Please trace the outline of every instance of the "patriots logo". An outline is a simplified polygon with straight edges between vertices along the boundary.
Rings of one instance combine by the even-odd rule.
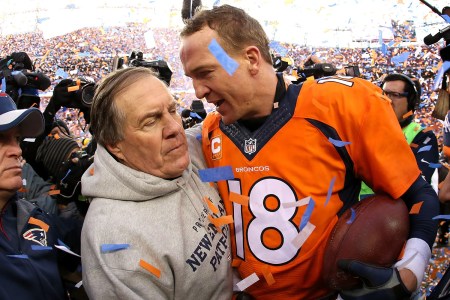
[[[23,234],[23,237],[28,240],[32,241],[42,246],[47,246],[47,240],[46,233],[43,229],[39,228],[32,228],[34,229],[30,229]]]

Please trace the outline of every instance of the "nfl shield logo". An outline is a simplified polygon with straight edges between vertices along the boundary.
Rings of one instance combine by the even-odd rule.
[[[251,139],[245,140],[244,152],[247,154],[251,154],[255,152],[256,150],[256,139]]]

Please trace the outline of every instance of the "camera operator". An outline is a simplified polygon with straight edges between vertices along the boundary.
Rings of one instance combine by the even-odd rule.
[[[185,129],[189,128],[203,121],[207,114],[206,110],[205,110],[203,102],[200,100],[193,100],[191,104],[190,109],[184,109],[181,114],[182,117],[183,127]]]
[[[71,212],[67,214],[72,217],[83,217],[87,210],[88,204],[81,195],[80,179],[82,174],[92,162],[93,152],[96,150],[94,146],[86,148],[94,150],[90,153],[83,151],[73,137],[67,125],[61,120],[54,118],[61,107],[76,108],[80,110],[80,114],[83,113],[87,122],[89,122],[90,108],[90,100],[94,90],[94,83],[87,79],[83,78],[80,80],[64,79],[55,86],[52,96],[43,114],[44,115],[45,127],[44,132],[34,140],[24,140],[21,145],[24,150],[23,156],[35,169],[38,174],[46,180],[51,180],[59,191],[56,197],[59,208]]]

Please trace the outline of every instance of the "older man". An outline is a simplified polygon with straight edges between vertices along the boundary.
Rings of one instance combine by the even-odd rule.
[[[19,144],[20,137],[35,137],[42,133],[44,126],[44,120],[41,112],[37,108],[22,109],[18,110],[13,100],[6,93],[0,93],[0,230],[0,264],[1,268],[0,277],[0,299],[68,299],[58,267],[57,260],[57,254],[62,254],[54,246],[63,237],[58,220],[27,200],[19,199],[17,191],[22,187],[22,172],[21,159],[22,151]],[[73,261],[75,267],[78,262]]]
[[[199,179],[198,171],[205,166],[199,146],[196,153],[188,154],[188,144],[180,117],[177,113],[176,104],[164,83],[149,69],[137,67],[120,70],[111,74],[101,82],[96,91],[91,109],[91,130],[98,144],[93,164],[82,177],[82,194],[92,199],[83,227],[82,241],[83,282],[90,299],[230,299],[232,291],[230,261],[229,231],[226,220],[224,206],[215,189]],[[189,136],[189,143],[199,143],[194,136]]]

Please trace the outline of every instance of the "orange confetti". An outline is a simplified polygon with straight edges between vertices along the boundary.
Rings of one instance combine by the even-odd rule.
[[[25,187],[21,187],[18,191],[18,192],[22,192],[23,193],[27,192],[27,189]]]
[[[209,198],[209,197],[204,196],[206,197],[203,197],[203,201],[206,202],[210,210],[215,214],[219,214],[219,210]]]
[[[418,214],[420,210],[423,203],[423,201],[420,202],[415,204],[414,204],[411,209],[409,213],[412,214]]]
[[[140,258],[139,264],[142,268],[146,269],[146,270],[154,275],[158,278],[160,278],[161,275],[161,271],[147,262],[141,259]]]
[[[91,168],[89,172],[89,173],[92,177],[94,174],[94,168]]]
[[[60,137],[58,133],[56,133],[52,136],[57,140],[61,138]]]
[[[411,148],[418,148],[418,144],[412,143],[410,145]]]
[[[48,193],[48,195],[56,195],[60,194],[60,190],[50,190]]]
[[[409,111],[401,117],[403,118],[404,119],[405,119],[412,115],[413,113],[411,109],[410,111]]]
[[[269,266],[265,265],[267,266],[264,266],[263,271],[262,269],[263,275],[266,281],[269,286],[273,285],[275,282],[275,280],[270,270]]]
[[[49,225],[42,221],[38,219],[31,217],[30,218],[28,222],[30,224],[36,225],[40,227],[46,232],[48,231],[49,227]]]
[[[50,186],[50,190],[52,190],[56,189],[56,184],[54,184]]]
[[[249,201],[249,197],[247,196],[242,195],[232,192],[230,192],[229,196],[229,200],[232,202],[239,204],[243,206],[248,206]]]
[[[71,92],[79,90],[79,86],[77,85],[75,86],[71,86],[67,88],[68,92]]]
[[[243,260],[237,259],[233,259],[232,262],[231,266],[235,268],[239,267],[241,265],[242,261]]]
[[[220,227],[227,224],[231,224],[235,221],[233,221],[233,217],[230,215],[226,215],[228,216],[224,216],[217,218],[213,218],[212,219],[212,216],[210,220],[213,224],[218,225],[218,227]],[[211,219],[213,220],[212,222]],[[209,215],[208,217],[210,217]]]

